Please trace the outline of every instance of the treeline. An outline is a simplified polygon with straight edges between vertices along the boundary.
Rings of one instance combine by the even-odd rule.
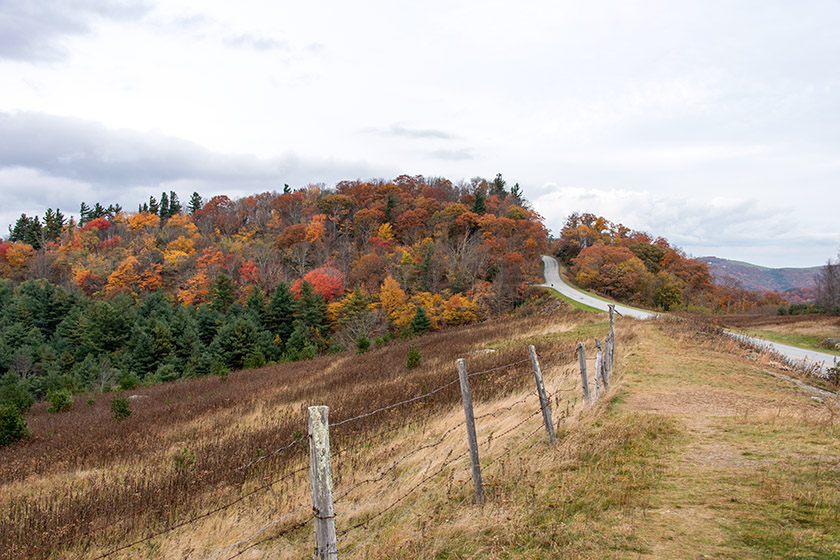
[[[829,259],[826,264],[815,274],[816,292],[815,305],[819,310],[837,315],[840,315],[840,255],[835,259]]]
[[[648,233],[636,231],[589,213],[581,214],[575,213],[568,217],[554,248],[558,257],[568,266],[575,281],[580,286],[632,304],[664,310],[684,310],[692,312],[744,312],[758,308],[776,309],[787,304],[784,297],[772,292],[762,293],[743,289],[734,284],[716,285],[705,263],[687,256],[681,249],[672,246],[662,237],[652,238]]]
[[[344,181],[332,188],[316,185],[234,199],[219,195],[205,201],[195,192],[184,209],[175,192],[163,193],[129,214],[116,205],[82,204],[78,222],[50,209],[42,219],[21,216],[0,249],[0,351],[0,373],[6,387],[23,387],[39,398],[58,388],[80,391],[163,381],[309,357],[340,349],[363,349],[372,342],[407,333],[472,322],[513,309],[525,301],[527,283],[538,278],[539,255],[547,250],[547,233],[540,216],[530,209],[517,184],[509,189],[500,174],[492,181],[477,179],[455,185],[446,179],[402,176],[392,181]]]

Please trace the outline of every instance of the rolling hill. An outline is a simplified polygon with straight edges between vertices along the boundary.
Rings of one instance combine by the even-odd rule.
[[[813,300],[815,285],[814,276],[820,267],[800,268],[770,268],[739,261],[730,260],[711,256],[698,258],[702,262],[706,263],[717,284],[722,284],[734,280],[741,288],[763,292],[775,292],[783,294],[790,303],[802,303]]]

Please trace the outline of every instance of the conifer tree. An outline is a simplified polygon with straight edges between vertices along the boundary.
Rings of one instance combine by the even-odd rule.
[[[203,207],[203,202],[201,196],[197,192],[193,192],[190,198],[188,205],[188,209],[190,214],[194,214]]]
[[[170,216],[170,207],[168,195],[163,191],[161,195],[160,202],[159,215],[162,220],[167,220]]]
[[[79,226],[83,226],[91,219],[90,216],[91,209],[85,202],[81,202],[80,207],[79,216]]]
[[[421,306],[417,306],[415,315],[410,324],[412,331],[417,334],[421,334],[429,330],[431,326],[431,322],[425,309]]]
[[[168,216],[171,217],[182,212],[182,207],[177,195],[174,191],[170,191],[169,196],[169,207]]]

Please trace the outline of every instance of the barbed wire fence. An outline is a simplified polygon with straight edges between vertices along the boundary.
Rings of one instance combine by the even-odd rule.
[[[180,521],[169,520],[165,526],[96,555],[93,560],[102,560],[201,521],[285,483],[287,489],[300,488],[306,471],[310,471],[310,502],[302,501],[249,534],[206,556],[206,560],[230,560],[263,545],[272,545],[263,558],[276,558],[313,538],[315,559],[331,559],[356,555],[401,519],[413,514],[417,507],[443,488],[450,494],[453,488],[472,480],[474,489],[472,501],[483,507],[484,499],[481,471],[504,461],[511,454],[523,453],[543,441],[532,437],[544,429],[549,445],[556,442],[554,414],[557,428],[571,415],[581,397],[589,407],[608,389],[612,373],[615,337],[611,313],[610,329],[602,346],[598,338],[589,358],[583,342],[572,348],[541,354],[529,345],[529,357],[479,371],[467,372],[465,359],[458,360],[459,376],[416,396],[376,408],[329,424],[327,407],[309,407],[309,438],[297,433],[294,439],[231,470],[243,476],[239,493],[217,505]],[[421,441],[397,452],[381,467],[359,476],[360,469],[350,469],[351,481],[333,493],[332,458],[339,459],[338,465],[363,462],[358,458],[375,441],[429,419],[393,424],[373,434],[358,438],[331,453],[329,446],[329,430],[414,403],[419,403],[455,385],[460,384],[465,417],[449,422],[441,432],[425,434]],[[480,414],[474,413],[469,381],[503,374],[511,376],[534,375],[535,388],[527,393],[500,399],[502,403],[491,410],[479,403]],[[97,526],[44,548],[11,558],[47,557],[71,542],[91,544],[95,533],[108,531],[127,518],[144,514],[148,506]],[[243,475],[267,459],[299,449],[297,455],[290,456],[280,474],[247,488]],[[217,475],[191,489],[195,493],[223,478]],[[296,461],[304,462],[303,446],[308,442],[310,449],[309,465],[293,466]],[[543,366],[554,372],[546,384],[542,374]],[[591,382],[587,361],[596,362]],[[467,440],[457,434],[466,427]],[[468,491],[460,502],[470,500]],[[577,356],[580,368],[573,366]],[[314,530],[303,530],[312,523]]]

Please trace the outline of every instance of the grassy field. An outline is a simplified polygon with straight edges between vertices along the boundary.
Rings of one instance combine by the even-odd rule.
[[[218,559],[304,558],[312,552],[305,437],[287,452],[265,454],[305,434],[304,411],[307,404],[329,404],[332,423],[452,382],[456,357],[466,357],[471,372],[491,370],[472,378],[486,500],[483,509],[473,504],[457,383],[421,400],[335,427],[332,438],[339,548],[342,558],[840,558],[840,411],[836,398],[800,389],[769,359],[703,327],[672,321],[618,320],[615,374],[610,392],[591,408],[582,404],[574,343],[606,334],[604,317],[574,311],[502,321],[425,336],[414,341],[424,357],[420,369],[405,370],[408,342],[399,342],[358,357],[346,355],[234,374],[225,383],[210,379],[140,390],[132,405],[136,412],[124,423],[111,422],[103,412],[109,395],[100,395],[92,407],[78,400],[68,416],[48,415],[40,406],[30,413],[31,442],[0,452],[0,503],[8,514],[0,522],[0,557],[92,558],[155,532],[163,533],[109,556],[115,558]],[[525,348],[534,343],[540,355],[560,440],[554,447],[546,443]],[[235,469],[254,460],[244,473]],[[46,545],[64,540],[50,552]]]

